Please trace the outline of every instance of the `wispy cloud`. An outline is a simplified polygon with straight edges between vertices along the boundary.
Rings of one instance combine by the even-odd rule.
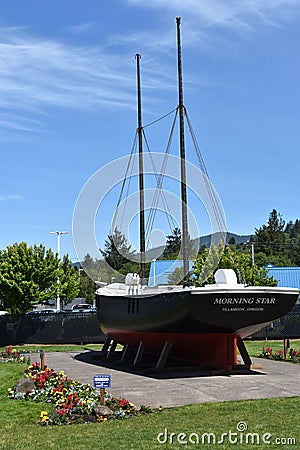
[[[148,0],[124,0],[130,5],[138,6],[149,9],[151,8],[156,9],[173,11],[175,15],[179,15],[183,14],[186,18],[202,27],[206,27],[215,26],[234,29],[239,32],[242,30],[246,32],[252,31],[261,25],[278,25],[285,20],[294,20],[296,14],[298,15],[300,11],[300,5],[299,0],[208,0],[153,0],[149,3]]]
[[[0,68],[2,96],[2,102],[11,104],[11,100],[18,101],[19,105],[28,107],[28,104],[34,107],[40,102],[64,106],[74,106],[74,102],[78,104],[85,100],[89,105],[107,99],[114,103],[125,100],[113,88],[107,89],[109,83],[120,82],[127,84],[128,80],[126,73],[121,74],[116,69],[116,61],[101,53],[100,49],[82,48],[71,47],[60,42],[34,38],[24,34],[20,36],[8,29],[0,29],[0,59],[5,62]],[[4,33],[6,42],[3,38]]]
[[[143,9],[149,11],[156,12],[153,22],[141,31],[124,35],[113,35],[109,38],[112,45],[124,46],[139,43],[140,47],[147,50],[147,54],[158,53],[169,54],[174,48],[174,21],[169,21],[170,17],[182,16],[184,33],[183,38],[185,47],[190,46],[200,51],[219,57],[223,57],[225,49],[232,49],[241,44],[245,39],[261,37],[264,33],[284,27],[300,18],[300,0],[183,0],[133,0],[121,0],[131,7]]]
[[[0,193],[0,201],[6,201],[19,200],[23,199],[23,196],[22,196],[18,194],[7,194],[3,195],[3,194],[1,195]]]
[[[143,52],[143,86],[145,90],[158,86],[162,89],[173,89],[176,77],[170,78],[166,69],[168,58],[158,57],[170,53],[170,49],[174,50],[174,23],[165,23],[161,17],[159,23],[139,29],[134,33],[112,34],[106,37],[105,45],[101,47],[79,47],[56,40],[34,35],[29,28],[0,28],[0,103],[1,113],[0,130],[15,133],[45,132],[44,122],[50,107],[85,109],[99,108],[100,104],[106,108],[135,108],[135,74],[133,56],[136,51]],[[135,8],[155,9],[159,12],[166,10],[178,15],[184,16],[184,46],[210,46],[211,39],[226,39],[226,32],[248,35],[262,27],[280,26],[286,21],[291,21],[298,17],[300,6],[299,0],[162,0],[120,0]],[[73,33],[85,33],[92,29],[93,23],[86,22],[67,30]]]
[[[0,28],[0,59],[2,63],[0,67],[0,104],[1,112],[0,129],[14,131],[19,130],[31,132],[43,132],[43,117],[49,107],[80,109],[86,110],[96,108],[100,105],[106,108],[135,108],[135,85],[134,52],[127,47],[121,56],[116,48],[112,49],[109,45],[105,48],[95,47],[77,47],[54,40],[45,39],[33,36],[28,29],[10,28]],[[160,66],[154,81],[148,69],[149,85],[158,84],[162,87],[170,87],[166,74]]]
[[[31,36],[28,31],[12,28],[0,28],[0,59],[2,63],[0,67],[0,86],[1,128],[42,131],[41,115],[51,106],[70,108],[92,108],[98,105],[129,107],[134,104],[134,95],[130,88],[135,86],[129,78],[134,76],[134,72],[125,59],[122,63],[123,72],[120,68],[120,61],[96,48],[78,48],[55,41],[47,40]],[[29,113],[32,118],[27,119]]]
[[[86,22],[88,23],[84,23],[73,26],[68,28],[69,31],[75,34],[84,34],[89,32],[95,28],[94,24],[90,22]]]
[[[174,46],[174,24],[165,24],[166,17],[173,16],[182,16],[184,28],[184,46],[189,45],[201,50],[216,54],[216,49],[235,46],[241,40],[264,33],[275,28],[283,27],[287,24],[296,21],[300,15],[300,0],[183,0],[139,0],[124,0],[129,6],[142,8],[146,10],[152,10],[157,12],[156,19],[166,30],[151,34],[153,47],[159,50],[168,51],[171,41]],[[143,43],[150,43],[150,39],[144,36]],[[129,41],[137,36],[124,36]]]

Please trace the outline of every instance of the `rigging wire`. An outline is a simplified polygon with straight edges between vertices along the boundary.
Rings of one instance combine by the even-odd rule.
[[[226,234],[226,225],[223,219],[223,216],[221,212],[221,207],[217,204],[219,203],[215,193],[212,189],[209,176],[197,141],[190,119],[185,108],[185,116],[187,121],[188,127],[194,146],[200,168],[205,175],[204,180],[208,194],[210,198],[214,212],[223,240],[225,240]]]
[[[165,114],[159,118],[143,126],[144,130],[147,127],[151,126],[160,121],[164,119],[173,113],[177,110],[177,106],[176,108]]]
[[[113,223],[115,222],[116,218],[116,214],[123,198],[123,194],[125,190],[126,182],[127,184],[127,188],[126,193],[124,196],[124,204],[121,217],[120,225],[120,229],[122,229],[122,226],[127,203],[130,186],[130,184],[132,176],[134,164],[134,160],[133,156],[136,151],[137,146],[137,142],[138,132],[136,131],[130,154],[130,156],[127,165],[121,189],[116,207],[116,211],[114,216]],[[129,173],[130,170],[130,175]]]
[[[167,219],[170,229],[172,229],[171,220],[173,223],[173,229],[176,225],[172,216],[166,200],[164,192],[162,189],[163,177],[165,172],[166,160],[166,154],[165,154],[160,172],[157,171],[150,149],[148,143],[146,136],[145,135],[145,140],[150,159],[154,172],[156,180],[156,186],[151,205],[150,209],[150,213],[147,219],[146,228],[146,233],[147,243],[149,245],[150,235],[156,215],[157,207],[160,195],[162,199],[163,205],[166,211],[166,215]]]
[[[143,138],[151,161],[156,179],[156,186],[152,202],[146,224],[145,230],[147,245],[149,244],[151,230],[155,220],[159,200],[161,197],[165,210],[170,230],[174,229],[177,225],[169,209],[163,189],[162,190],[167,165],[168,157],[170,153],[175,128],[178,115],[179,107],[178,107],[142,127]],[[158,173],[151,153],[148,140],[145,132],[145,128],[149,127],[168,117],[175,112],[161,168]],[[212,205],[213,210],[220,232],[223,243],[226,235],[226,226],[223,219],[221,207],[215,193],[212,189],[209,179],[208,173],[189,117],[185,107],[184,110],[184,116],[187,122],[188,128],[197,158],[199,167],[204,175],[204,183]],[[124,196],[126,180],[129,179],[127,187],[121,222],[122,225],[130,186],[130,180],[132,176],[133,168],[133,156],[136,151],[137,143],[137,132],[136,132],[129,160],[127,166],[119,198],[117,204],[118,209]],[[230,256],[234,265],[236,266],[231,254]]]
[[[151,211],[148,219],[146,228],[148,236],[149,236],[151,230],[155,219],[157,208],[158,203],[161,196],[165,208],[169,214],[166,214],[168,222],[169,222],[170,230],[174,229],[177,225],[169,209],[165,196],[164,192],[162,188],[166,169],[168,157],[170,153],[171,147],[177,116],[177,109],[171,112],[176,112],[173,120],[164,157],[161,169],[158,173],[153,160],[147,140],[146,141],[147,148],[157,181],[156,187],[151,207]],[[170,221],[170,220],[172,221],[172,226]]]

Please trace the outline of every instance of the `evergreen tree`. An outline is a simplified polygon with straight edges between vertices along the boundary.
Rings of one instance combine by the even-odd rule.
[[[182,259],[182,234],[180,229],[177,227],[175,227],[171,234],[167,236],[166,246],[161,259]],[[187,237],[187,254],[189,259],[196,258],[195,244],[193,240],[192,241],[189,235]]]
[[[291,262],[299,267],[300,263],[300,220],[298,219],[297,218],[294,224],[291,220],[288,224],[286,228],[285,233],[288,234],[289,239],[288,252],[288,256]]]
[[[81,270],[79,274],[79,297],[84,298],[85,298],[87,303],[92,303],[95,298],[96,285],[94,280],[88,276],[84,270]]]
[[[115,227],[113,234],[108,235],[107,239],[105,241],[104,250],[100,250],[107,264],[111,267],[117,271],[121,269],[124,264],[133,259],[134,251],[131,250],[131,245],[129,245],[127,240],[124,234]]]
[[[274,208],[270,213],[268,221],[266,225],[262,225],[260,228],[255,230],[255,234],[254,241],[256,245],[257,250],[264,252],[267,256],[274,255],[282,255],[286,254],[286,238],[284,232],[285,226],[285,222],[280,214]]]
[[[172,234],[166,236],[167,240],[166,242],[166,246],[162,257],[165,259],[177,259],[181,249],[182,236],[181,231],[177,226],[172,232]]]

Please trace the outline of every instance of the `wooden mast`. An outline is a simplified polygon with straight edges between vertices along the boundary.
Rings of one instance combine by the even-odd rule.
[[[189,285],[189,261],[187,244],[188,242],[188,230],[187,207],[187,199],[186,176],[185,147],[185,141],[184,120],[185,108],[183,100],[183,92],[182,69],[181,46],[181,36],[180,31],[181,17],[176,17],[177,29],[177,40],[178,62],[178,84],[179,102],[178,106],[179,112],[179,127],[180,149],[180,155],[181,161],[180,165],[181,173],[181,183],[182,225],[182,248],[183,262],[184,286]]]
[[[139,157],[139,212],[140,234],[140,275],[142,284],[144,284],[145,274],[145,223],[144,200],[144,183],[143,160],[143,134],[142,117],[141,94],[141,87],[140,64],[141,55],[136,53],[137,68],[137,96],[138,118],[138,126],[137,131],[138,135]]]

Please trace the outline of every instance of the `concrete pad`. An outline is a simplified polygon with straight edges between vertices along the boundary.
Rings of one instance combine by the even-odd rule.
[[[47,366],[58,371],[63,370],[69,378],[93,385],[93,378],[95,374],[111,374],[111,387],[108,391],[117,397],[124,397],[138,406],[142,405],[154,407],[170,407],[207,402],[219,402],[231,400],[261,399],[266,398],[300,396],[300,386],[298,382],[300,373],[300,365],[290,363],[273,361],[256,358],[252,358],[254,364],[261,365],[262,369],[248,372],[244,374],[222,375],[208,375],[204,373],[192,371],[175,373],[149,374],[136,373],[129,369],[125,370],[118,367],[95,358],[95,352],[88,352],[50,352],[45,354],[45,362]],[[31,354],[31,362],[39,361],[39,355]]]

